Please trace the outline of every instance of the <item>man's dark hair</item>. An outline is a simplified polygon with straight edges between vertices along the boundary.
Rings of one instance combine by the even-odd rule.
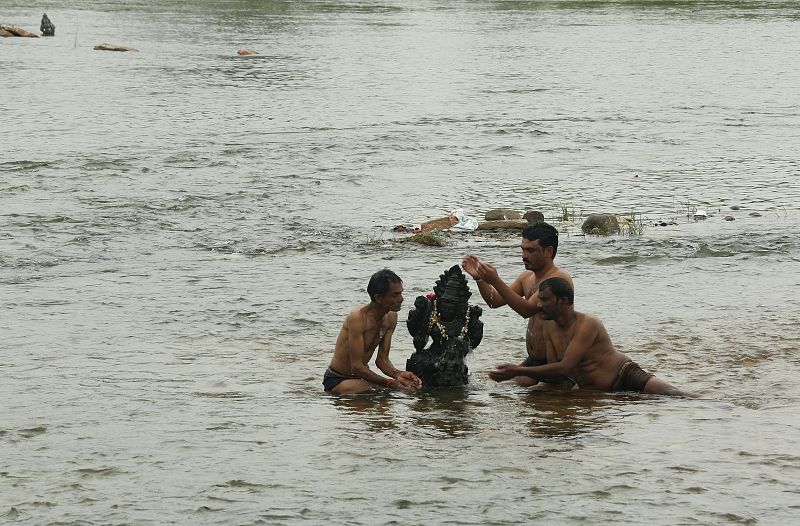
[[[374,301],[376,295],[385,295],[389,290],[391,283],[403,283],[400,277],[392,271],[387,268],[385,268],[372,275],[367,287],[367,291],[372,301]]]
[[[569,304],[574,304],[574,293],[573,289],[567,281],[562,278],[554,277],[556,278],[550,278],[540,283],[539,288],[540,292],[546,288],[550,289],[556,298],[565,299],[569,300]]]
[[[549,246],[553,248],[553,259],[556,255],[558,246],[558,230],[550,224],[544,222],[540,222],[535,224],[527,226],[522,232],[522,237],[530,241],[538,241],[541,247],[545,248]]]

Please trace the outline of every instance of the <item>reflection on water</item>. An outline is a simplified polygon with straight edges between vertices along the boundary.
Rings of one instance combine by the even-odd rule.
[[[356,420],[365,424],[370,432],[374,432],[397,429],[400,423],[396,422],[392,409],[395,401],[390,393],[376,393],[336,396],[330,395],[333,404],[340,414],[340,418]]]
[[[418,393],[376,392],[368,394],[331,397],[333,404],[341,413],[342,418],[353,419],[364,424],[372,431],[378,431],[410,427],[430,434],[454,437],[460,436],[477,431],[474,409],[486,406],[474,398],[473,391],[468,387],[460,388],[424,389]]]
[[[423,389],[417,398],[409,407],[411,412],[409,416],[413,424],[423,429],[427,429],[444,436],[457,437],[476,432],[474,409],[485,405],[476,401],[473,397],[469,386],[464,387],[433,389]]]
[[[520,410],[519,417],[527,422],[527,430],[533,438],[541,437],[556,438],[573,438],[581,434],[595,431],[608,423],[608,409],[616,403],[616,399],[596,393],[588,393],[577,391],[558,393],[551,393],[536,391],[532,391],[520,400]]]

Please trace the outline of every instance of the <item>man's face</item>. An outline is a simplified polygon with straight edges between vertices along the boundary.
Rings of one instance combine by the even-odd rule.
[[[378,303],[392,311],[400,311],[403,301],[403,287],[402,283],[390,283],[389,288],[386,294],[375,296],[378,301]]]
[[[560,304],[559,300],[552,292],[549,288],[545,287],[544,289],[540,289],[538,295],[538,306],[540,310],[539,315],[542,319],[549,320],[553,320],[558,316]]]
[[[542,269],[546,266],[549,257],[547,248],[541,246],[538,240],[532,241],[523,238],[521,243],[522,255],[522,259],[526,269],[536,272]]]

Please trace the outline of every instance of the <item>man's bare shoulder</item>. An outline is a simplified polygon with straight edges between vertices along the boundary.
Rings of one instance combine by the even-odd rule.
[[[585,331],[587,330],[604,329],[604,326],[602,322],[597,316],[587,313],[576,312],[576,318],[579,324],[580,330]]]
[[[560,267],[554,267],[554,272],[548,277],[553,278],[560,278],[565,280],[574,288],[573,282],[571,276],[567,271]]]
[[[512,283],[512,287],[516,284],[522,285],[531,283],[535,281],[535,275],[533,271],[527,270],[523,270],[518,276]]]
[[[353,309],[346,317],[344,322],[344,326],[350,329],[354,329],[363,328],[365,324],[365,318],[363,312],[364,304]]]

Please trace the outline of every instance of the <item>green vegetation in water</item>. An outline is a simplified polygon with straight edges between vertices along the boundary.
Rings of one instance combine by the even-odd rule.
[[[368,235],[364,243],[366,245],[374,246],[384,244],[383,236],[384,232],[381,230],[376,231],[378,232],[374,232]]]
[[[444,234],[443,232],[436,230],[424,233],[418,233],[406,238],[399,240],[402,242],[412,242],[428,246],[442,247],[450,244],[450,242]]]
[[[697,210],[697,206],[694,205],[688,197],[685,203],[680,203],[680,206],[676,210],[676,215],[680,216],[682,215],[688,219],[694,215]]]
[[[624,216],[620,216],[619,220],[620,226],[620,234],[630,236],[642,236],[647,226],[641,213],[631,212]]]
[[[571,220],[575,221],[578,217],[575,211],[574,205],[564,204],[560,206],[560,212],[558,218],[561,222],[568,222]]]

